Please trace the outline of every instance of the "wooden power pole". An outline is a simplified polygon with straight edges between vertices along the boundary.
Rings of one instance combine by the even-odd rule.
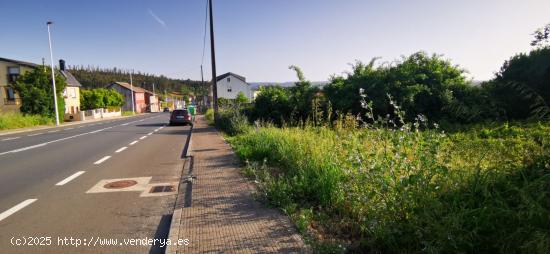
[[[216,72],[215,51],[214,35],[213,20],[212,0],[209,0],[209,7],[210,27],[210,31],[211,51],[212,73],[212,80],[213,102],[214,113],[215,119],[218,119],[218,104],[217,87]]]

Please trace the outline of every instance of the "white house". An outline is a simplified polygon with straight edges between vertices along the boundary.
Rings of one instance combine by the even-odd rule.
[[[250,86],[246,81],[245,77],[229,72],[219,76],[216,78],[217,84],[217,90],[218,98],[235,99],[238,93],[242,92],[248,97],[250,101],[253,99],[253,95]]]

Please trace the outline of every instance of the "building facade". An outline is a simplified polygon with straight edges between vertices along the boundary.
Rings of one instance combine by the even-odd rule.
[[[244,93],[245,96],[250,100],[254,99],[252,93],[250,86],[246,81],[245,77],[229,72],[228,73],[221,75],[216,78],[217,82],[217,92],[218,98],[235,99],[240,92]]]
[[[145,99],[145,89],[139,88],[141,87],[131,86],[130,84],[123,82],[116,82],[107,86],[107,88],[112,88],[116,90],[123,95],[125,99],[125,103],[122,107],[123,111],[132,111],[132,92],[133,94],[135,109],[135,113],[142,113],[146,112],[147,106]]]
[[[60,74],[64,77],[66,82],[66,86],[63,92],[63,96],[65,104],[65,117],[64,117],[66,121],[74,121],[83,120],[80,117],[80,89],[81,85],[77,79],[68,71],[67,71],[65,67],[65,63],[64,59],[59,61]]]
[[[18,112],[21,105],[21,100],[18,94],[13,87],[13,85],[19,76],[38,67],[38,65],[31,63],[15,60],[3,58],[0,58],[0,113],[14,112]]]

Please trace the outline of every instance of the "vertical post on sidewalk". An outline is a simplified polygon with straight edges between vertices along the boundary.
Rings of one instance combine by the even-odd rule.
[[[132,77],[133,69],[132,70],[130,73],[130,85],[131,89],[130,89],[131,94],[132,106],[132,114],[135,115],[135,103],[134,96],[133,85],[133,81]]]
[[[52,21],[48,21],[47,24],[48,35],[51,63],[51,68],[52,84],[53,88],[54,106],[55,112],[56,126],[59,126],[60,120],[59,122],[59,117],[57,101],[57,94],[55,80],[55,76],[54,65],[52,47],[50,29],[50,25],[54,23]]]
[[[218,105],[217,100],[218,100],[217,89],[217,84],[215,54],[215,50],[213,20],[212,0],[209,0],[209,7],[210,27],[210,31],[211,51],[212,73],[212,80],[213,102],[214,113],[215,119],[218,119],[219,115],[218,109]]]

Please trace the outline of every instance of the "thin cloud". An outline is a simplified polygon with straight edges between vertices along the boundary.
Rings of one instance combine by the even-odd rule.
[[[167,28],[167,26],[165,22],[161,19],[150,9],[148,9],[148,12],[150,15],[152,17],[161,25],[165,28]]]

